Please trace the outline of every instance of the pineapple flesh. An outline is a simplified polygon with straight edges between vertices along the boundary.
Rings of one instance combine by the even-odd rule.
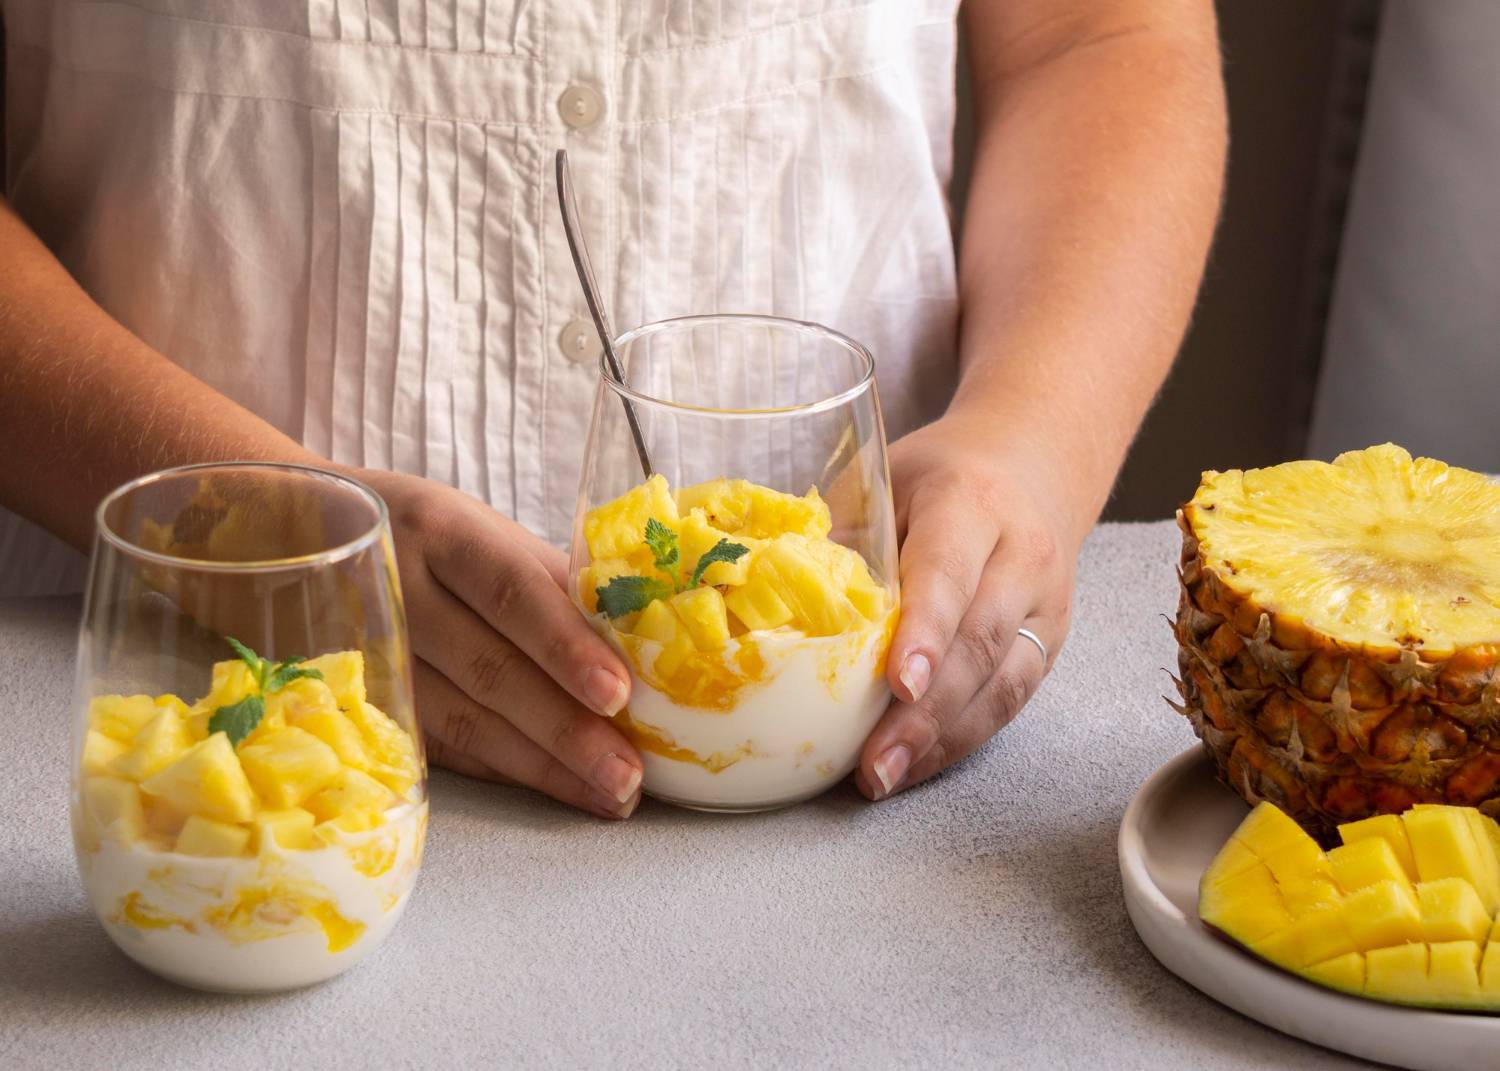
[[[1180,603],[1173,629],[1178,640],[1181,705],[1226,782],[1248,802],[1271,801],[1320,838],[1342,822],[1404,811],[1418,802],[1472,805],[1491,815],[1500,809],[1500,482],[1386,445],[1341,455],[1332,463],[1301,461],[1259,470],[1206,473],[1196,495],[1177,515],[1183,538]]]
[[[1500,826],[1473,808],[1422,804],[1373,829],[1364,821],[1338,827],[1343,845],[1326,852],[1286,814],[1270,803],[1261,803],[1250,813],[1207,869],[1200,884],[1199,914],[1203,921],[1269,962],[1326,987],[1392,1003],[1463,1010],[1500,1011],[1500,884]],[[1306,890],[1317,887],[1323,895],[1309,900]]]

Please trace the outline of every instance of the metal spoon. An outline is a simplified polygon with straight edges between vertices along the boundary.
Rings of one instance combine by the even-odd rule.
[[[613,336],[593,272],[578,214],[566,150],[559,149],[556,154],[556,178],[560,209],[566,237],[588,308],[603,346],[605,358],[612,373],[619,383],[625,383],[624,374],[613,345]],[[645,477],[649,478],[653,472],[640,427],[630,400],[621,398],[626,417]]]

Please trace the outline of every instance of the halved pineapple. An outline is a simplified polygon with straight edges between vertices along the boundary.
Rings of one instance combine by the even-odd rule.
[[[1479,805],[1487,814],[1500,812],[1500,487],[1500,482],[1386,445],[1341,455],[1331,464],[1304,460],[1267,469],[1206,473],[1194,498],[1177,514],[1183,534],[1181,597],[1174,631],[1179,642],[1182,706],[1228,783],[1248,801],[1271,800],[1320,836],[1340,821],[1398,811],[1422,801]]]
[[[1361,822],[1339,827],[1345,845],[1326,853],[1274,804],[1260,803],[1243,822],[1207,869],[1200,884],[1199,917],[1266,960],[1328,987],[1395,1003],[1500,1011],[1500,925],[1494,917],[1499,904],[1487,903],[1485,890],[1500,876],[1500,864],[1489,844],[1500,828],[1474,809],[1431,805],[1410,810],[1372,837]],[[1326,887],[1323,895],[1310,901],[1304,891],[1313,886]]]

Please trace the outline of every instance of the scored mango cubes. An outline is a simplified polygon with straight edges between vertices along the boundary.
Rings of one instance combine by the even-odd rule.
[[[1202,920],[1271,962],[1319,984],[1379,1000],[1423,1006],[1500,1011],[1500,856],[1500,826],[1473,808],[1421,804],[1403,814],[1368,819],[1339,827],[1343,844],[1326,852],[1273,804],[1261,803],[1248,815],[1206,871],[1200,884],[1199,913]]]

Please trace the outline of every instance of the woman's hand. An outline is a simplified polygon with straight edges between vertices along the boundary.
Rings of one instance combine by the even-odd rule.
[[[1040,467],[1041,460],[1008,448],[992,423],[950,414],[892,444],[890,458],[898,533],[901,538],[902,617],[891,646],[887,675],[897,697],[866,742],[855,777],[861,792],[876,801],[918,783],[971,753],[1011,720],[1034,693],[1058,653],[1068,629],[1078,535],[1063,499],[1066,474]],[[1047,645],[1049,659],[1016,631],[1024,626]]]
[[[629,696],[629,674],[617,654],[588,625],[566,593],[567,557],[529,531],[464,493],[429,480],[382,471],[360,470],[355,474],[382,494],[389,509],[414,655],[416,706],[431,761],[471,776],[525,785],[602,817],[627,818],[639,803],[642,774],[640,756],[606,718],[623,708]]]

